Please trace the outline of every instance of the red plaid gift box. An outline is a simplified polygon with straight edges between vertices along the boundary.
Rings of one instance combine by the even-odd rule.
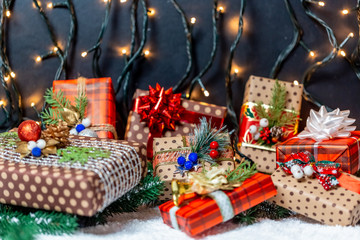
[[[218,191],[211,193],[211,197],[204,197],[198,196],[193,199],[187,204],[179,208],[174,205],[173,201],[167,202],[159,206],[164,223],[174,228],[177,228],[191,236],[197,235],[214,226],[220,223],[231,219],[235,215],[240,213],[276,195],[276,190],[270,176],[265,174],[257,173],[247,180],[239,187],[231,191]]]
[[[59,90],[63,91],[65,96],[73,103],[78,94],[78,88],[85,88],[85,92],[88,100],[88,104],[85,115],[86,116],[91,118],[92,125],[91,126],[93,130],[95,130],[100,138],[117,138],[116,133],[115,125],[116,121],[116,112],[115,99],[113,87],[112,83],[111,78],[98,78],[88,79],[78,78],[80,79],[68,80],[58,80],[53,82],[53,88],[54,92]]]
[[[353,174],[359,170],[360,164],[360,157],[359,153],[360,149],[359,143],[360,139],[360,131],[353,131],[350,137],[346,138],[336,138],[329,140],[325,140],[318,142],[312,139],[301,139],[296,137],[289,139],[281,144],[277,145],[276,153],[278,162],[284,162],[286,155],[299,152],[307,151],[314,155],[316,161],[323,161],[325,160],[340,163],[342,171]]]

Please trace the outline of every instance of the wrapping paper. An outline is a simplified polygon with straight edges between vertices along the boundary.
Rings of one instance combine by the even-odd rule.
[[[269,200],[270,201],[278,205],[328,225],[354,225],[360,220],[360,194],[355,193],[340,187],[327,191],[319,184],[317,179],[304,179],[301,181],[296,180],[292,175],[286,175],[281,169],[277,169],[272,175],[271,177],[277,190],[277,195]],[[352,177],[360,182],[360,178]]]
[[[160,180],[164,181],[165,185],[164,192],[160,195],[159,200],[167,200],[172,199],[171,187],[171,183],[172,179],[183,180],[187,178],[186,175],[183,177],[179,174],[174,174],[175,170],[176,172],[177,158],[182,154],[186,154],[190,152],[188,137],[170,137],[166,138],[154,138],[154,157],[153,162],[154,174],[160,177]],[[229,148],[225,151],[220,152],[220,155],[217,159],[220,168],[230,169],[231,170],[235,169],[235,162],[233,158],[233,152],[229,144]],[[205,169],[209,169],[212,164],[205,162]],[[202,168],[199,168],[198,171],[202,171]]]
[[[285,156],[289,154],[303,151],[307,151],[314,155],[316,161],[321,161],[325,160],[340,163],[342,171],[353,174],[357,172],[360,167],[359,163],[360,159],[359,151],[360,131],[353,131],[350,138],[337,138],[330,140],[326,140],[318,142],[312,139],[300,139],[295,137],[288,140],[278,145],[277,146],[276,151],[277,161],[281,162],[285,162]]]
[[[84,147],[88,146],[105,149],[111,151],[110,157],[106,159],[89,159],[87,163],[83,165],[76,163],[58,163],[59,156],[51,155],[41,158],[28,157],[21,159],[19,154],[14,151],[15,146],[0,146],[0,203],[41,209],[58,211],[85,216],[92,216],[97,212],[102,210],[139,183],[142,175],[146,174],[146,149],[144,145],[137,143],[123,141],[84,137],[72,136],[70,139],[71,145]],[[1,142],[6,140],[0,138]]]
[[[183,204],[175,213],[175,219],[180,230],[191,236],[196,235],[224,221],[222,216],[223,216],[219,207],[215,200],[208,197],[203,198],[199,196],[190,200],[189,204]],[[276,190],[269,175],[258,173],[245,181],[241,186],[230,191],[224,191],[230,200],[233,210],[234,215],[238,214],[276,195]],[[173,201],[169,201],[159,206],[164,223],[172,227],[173,227],[173,223],[170,212],[174,207]]]
[[[90,117],[91,119],[92,126],[96,126],[101,127],[105,125],[111,125],[115,131],[116,123],[116,112],[115,99],[113,87],[112,83],[111,78],[99,78],[95,79],[85,79],[85,90],[88,100],[88,105],[86,111],[85,116]],[[54,92],[55,92],[61,89],[66,97],[73,103],[78,94],[78,80],[76,79],[74,80],[57,80],[53,82],[53,88]],[[112,139],[115,138],[114,134],[109,131],[96,131],[99,138],[108,138]]]
[[[216,127],[220,127],[223,123],[226,113],[226,107],[223,107],[210,104],[183,99],[181,104],[185,109],[188,113],[195,112],[212,120],[212,125]],[[149,132],[149,128],[147,127],[145,122],[141,122],[140,117],[135,108],[129,114],[125,135],[125,139],[129,141],[134,141],[144,143],[148,143]],[[189,118],[185,117],[176,126],[175,131],[165,130],[162,136],[169,137],[188,135],[195,126],[199,122],[197,117],[197,121],[189,121]],[[137,98],[148,94],[148,91],[137,89],[134,95],[134,100]],[[154,156],[149,151],[148,157],[150,160]]]
[[[240,115],[240,124],[239,143],[247,143],[240,147],[241,152],[252,159],[257,165],[257,169],[262,172],[271,173],[275,171],[276,167],[276,158],[275,147],[267,147],[256,145],[252,139],[251,135],[247,130],[252,124],[259,125],[259,120],[256,116],[252,117],[245,113],[253,108],[254,103],[261,101],[266,105],[269,105],[271,100],[273,88],[276,80],[272,79],[254,76],[250,76],[245,89],[242,109]],[[278,81],[280,84],[284,85],[287,91],[287,99],[285,108],[299,113],[301,108],[303,84],[295,85],[291,82]],[[297,132],[298,124],[294,126],[286,126],[286,130],[290,137],[294,136]]]

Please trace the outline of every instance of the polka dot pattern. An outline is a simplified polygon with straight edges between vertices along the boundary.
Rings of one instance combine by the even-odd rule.
[[[292,175],[286,175],[282,170],[278,169],[272,174],[272,179],[277,190],[277,195],[269,200],[270,201],[278,205],[289,209],[325,224],[332,225],[355,225],[360,219],[360,195],[340,187],[327,191],[323,189],[316,179],[308,179],[301,181],[296,180]],[[360,180],[360,177],[355,179]]]
[[[256,164],[257,170],[260,172],[272,174],[276,169],[276,152],[260,149],[254,147],[246,146],[241,146],[240,151],[240,152],[244,154],[253,160]]]
[[[125,132],[125,140],[129,141],[140,142],[146,144],[148,139],[149,129],[146,125],[146,123],[140,121],[140,117],[136,112],[131,111],[128,118],[127,126]],[[198,102],[190,100],[182,99],[182,105],[185,109],[189,111],[202,113],[209,116],[220,118],[224,117],[226,113],[226,107],[219,106],[202,102]],[[176,130],[172,131],[168,130],[164,131],[163,136],[168,137],[173,137],[177,136],[188,135],[196,125],[184,122],[179,122],[181,123],[177,123]],[[148,91],[144,91],[138,89],[134,95],[134,99],[140,96],[148,94]]]
[[[271,99],[272,94],[272,90],[275,83],[274,79],[265,78],[251,75],[253,76],[250,76],[245,88],[244,97],[243,103],[250,102],[257,102],[261,101],[265,104],[269,104]],[[279,81],[280,84],[284,85],[288,93],[287,95],[286,106],[287,109],[292,109],[293,107],[295,111],[300,112],[302,98],[303,84],[295,85],[291,82]]]
[[[189,142],[189,138],[177,137],[169,137],[167,138],[154,138],[154,143],[153,148],[155,153],[153,162],[154,168],[156,175],[160,177],[160,180],[164,181],[165,185],[164,191],[159,198],[159,200],[168,200],[172,199],[171,184],[172,179],[185,180],[186,176],[183,177],[179,174],[174,174],[176,168],[177,162],[177,157],[184,153],[188,153],[188,150],[181,150],[185,142],[185,146],[188,146]],[[235,162],[233,159],[233,153],[230,149],[221,153],[220,158],[224,159],[219,162],[219,167],[226,169],[235,169]],[[157,153],[166,150],[171,150],[173,149],[180,149],[177,151],[173,151],[162,153]],[[205,162],[205,169],[209,170],[211,165],[211,164]],[[199,171],[203,170],[200,167]]]

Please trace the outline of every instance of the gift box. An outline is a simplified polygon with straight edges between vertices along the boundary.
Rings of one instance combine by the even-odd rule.
[[[167,200],[172,199],[171,187],[171,183],[172,179],[183,180],[187,178],[187,177],[180,174],[175,174],[177,162],[177,158],[182,155],[190,153],[189,141],[189,137],[178,136],[180,137],[174,137],[154,138],[154,154],[153,163],[154,175],[159,176],[161,181],[164,181],[165,185],[163,193],[159,197],[160,200]],[[233,158],[233,151],[230,144],[226,150],[226,151],[221,152],[219,157],[216,160],[220,168],[230,169],[231,170],[235,169],[235,161]],[[211,164],[205,161],[204,166],[205,169],[210,170]],[[198,171],[202,171],[202,168],[199,168]]]
[[[260,145],[254,140],[254,136],[250,133],[249,129],[252,125],[259,127],[261,119],[255,108],[257,102],[262,102],[264,107],[268,108],[272,98],[272,93],[276,83],[276,81],[272,79],[254,76],[250,76],[245,89],[243,103],[240,115],[240,131],[239,135],[240,151],[244,154],[252,159],[257,165],[257,169],[262,172],[271,173],[275,171],[276,167],[276,151],[274,146],[267,145]],[[299,115],[301,107],[303,84],[295,84],[291,82],[277,81],[280,85],[285,87],[286,91],[286,97],[285,112],[294,113]],[[288,126],[284,126],[284,135],[287,139],[293,136],[297,133],[298,123],[297,121],[296,124]]]
[[[329,140],[324,140],[320,142],[309,138],[305,139],[301,139],[296,137],[290,139],[276,146],[276,152],[277,162],[284,162],[287,155],[296,152],[306,151],[310,152],[314,156],[317,161],[322,161],[326,160],[341,164],[342,171],[353,174],[357,172],[360,166],[359,163],[360,159],[359,151],[360,131],[353,131],[350,137],[346,138],[336,138]]]
[[[269,200],[270,201],[278,205],[328,225],[354,225],[360,220],[360,194],[348,190],[342,187],[340,187],[326,191],[318,182],[317,178],[309,178],[298,181],[291,175],[286,175],[279,167],[271,176],[272,179],[277,190],[277,195]],[[352,181],[356,181],[359,185],[360,178],[343,173],[346,177],[351,177]],[[350,182],[348,179],[346,182]]]
[[[142,144],[124,141],[95,138],[75,136],[70,136],[70,146],[87,147],[92,147],[110,151],[110,156],[107,158],[101,158],[97,159],[89,158],[86,164],[66,162],[59,162],[60,157],[56,155],[49,155],[46,157],[36,158],[32,156],[20,158],[20,154],[15,152],[15,143],[7,138],[0,137],[1,146],[0,147],[0,203],[9,204],[40,209],[59,211],[84,216],[92,216],[105,208],[139,183],[142,175],[146,174],[146,147]]]
[[[210,194],[213,197],[204,197],[198,196],[192,199],[188,203],[178,207],[174,205],[173,201],[169,201],[159,206],[164,223],[176,229],[179,229],[191,236],[199,234],[216,225],[231,219],[234,216],[276,195],[276,190],[269,175],[258,173],[244,181],[241,186],[230,191],[217,191]],[[224,199],[228,198],[229,201],[225,201]],[[219,198],[223,198],[222,202]]]
[[[88,100],[88,104],[86,109],[85,116],[90,117],[92,124],[90,128],[98,133],[98,137],[103,138],[111,138],[109,139],[117,138],[116,128],[116,112],[115,99],[113,87],[112,83],[111,78],[96,78],[90,79],[78,78],[80,79],[68,80],[59,80],[53,81],[53,91],[56,92],[60,89],[64,94],[64,96],[68,98],[73,104],[76,96],[77,98],[79,89],[84,89]]]
[[[191,132],[195,125],[199,123],[199,118],[204,117],[211,120],[213,126],[219,128],[223,123],[226,113],[226,107],[222,107],[202,102],[198,102],[191,100],[181,99],[181,106],[185,109],[180,116],[181,120],[177,122],[174,131],[166,129],[162,132],[162,136],[168,137],[181,136],[186,135]],[[137,89],[135,93],[133,98],[134,102],[132,111],[129,113],[127,125],[125,135],[125,139],[129,141],[134,141],[143,143],[148,144],[148,158],[151,159],[153,158],[152,141],[152,137],[150,133],[149,128],[146,122],[141,122],[141,117],[138,112],[138,110],[141,104],[139,104],[140,98],[149,94],[149,91]]]

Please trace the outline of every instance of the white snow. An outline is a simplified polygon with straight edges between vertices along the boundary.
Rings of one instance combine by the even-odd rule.
[[[266,219],[249,226],[235,224],[230,221],[221,224],[196,237],[196,239],[202,239],[213,240],[217,239],[226,240],[236,239],[243,240],[276,240],[280,239],[287,240],[306,240],[310,239],[321,240],[345,240],[360,239],[360,225],[344,227],[340,226],[328,226],[320,224],[306,218],[297,219],[296,217],[276,221]],[[164,224],[160,215],[158,208],[144,208],[135,213],[130,213],[120,214],[114,217],[110,218],[107,225],[93,227],[82,229],[73,235],[54,236],[44,235],[38,236],[38,239],[45,240],[114,240],[122,239],[131,240],[135,239],[156,240],[170,239],[171,240],[179,240],[194,239],[183,233],[173,229]]]

